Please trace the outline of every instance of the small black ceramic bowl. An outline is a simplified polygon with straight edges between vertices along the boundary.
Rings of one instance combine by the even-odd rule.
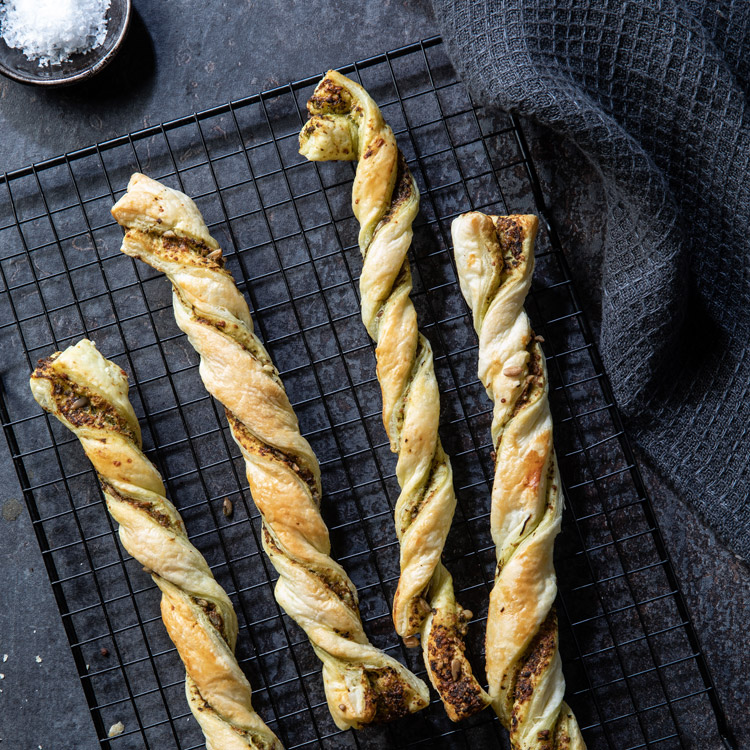
[[[131,16],[131,0],[111,0],[110,6],[107,12],[107,32],[104,42],[98,47],[87,52],[72,55],[70,60],[57,65],[41,66],[37,60],[30,60],[18,49],[9,47],[0,36],[0,73],[22,83],[52,87],[68,85],[89,79],[106,67],[116,54],[126,36]]]

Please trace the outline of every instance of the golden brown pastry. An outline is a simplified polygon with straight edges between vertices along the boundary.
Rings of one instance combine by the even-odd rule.
[[[474,677],[465,650],[466,623],[472,614],[456,603],[451,576],[440,560],[456,504],[450,460],[443,450],[438,433],[440,402],[430,343],[418,330],[416,311],[410,297],[412,285],[408,253],[412,238],[412,223],[419,208],[419,193],[390,127],[384,121],[378,106],[362,87],[335,71],[328,72],[307,104],[311,117],[300,133],[300,153],[312,161],[358,160],[352,195],[353,211],[360,225],[359,242],[364,262],[360,283],[362,318],[369,334],[376,343],[377,373],[383,398],[383,419],[393,453],[398,453],[396,473],[401,489],[395,512],[396,529],[400,544],[400,578],[393,605],[395,628],[408,644],[416,644],[415,634],[421,633],[425,662],[431,681],[442,699],[449,717],[455,721],[482,710],[490,700]]]
[[[161,610],[164,623],[186,668],[186,693],[191,710],[204,733],[208,750],[281,750],[281,744],[251,706],[251,689],[233,654],[237,635],[237,618],[228,596],[215,580],[204,558],[189,541],[180,515],[167,499],[160,475],[141,450],[141,431],[128,397],[127,376],[118,366],[104,358],[92,342],[85,340],[40,362],[30,379],[31,390],[36,401],[76,435],[96,470],[109,512],[119,524],[119,535],[125,550],[148,569],[162,592]]]
[[[491,529],[497,555],[495,583],[491,593],[486,636],[486,658],[489,689],[495,710],[510,734],[514,750],[585,749],[576,719],[563,699],[565,687],[558,647],[558,628],[553,604],[557,590],[553,559],[554,540],[560,529],[563,499],[553,445],[546,365],[538,337],[534,335],[523,306],[531,281],[534,265],[534,243],[539,222],[535,216],[489,216],[474,212],[460,216],[452,224],[454,251],[461,290],[472,311],[475,328],[479,336],[479,376],[494,404],[492,438],[496,456],[491,508]]]
[[[175,319],[200,356],[200,374],[206,388],[225,408],[232,434],[243,454],[252,496],[263,517],[263,545],[280,576],[275,589],[276,600],[305,631],[323,665],[324,686],[331,714],[339,728],[360,727],[372,722],[387,721],[424,708],[430,699],[426,685],[400,664],[370,644],[361,626],[356,589],[341,566],[331,559],[328,530],[320,514],[321,489],[319,464],[307,441],[300,434],[298,423],[277,371],[263,345],[255,335],[248,307],[225,266],[217,242],[211,237],[197,208],[188,197],[138,173],[131,178],[127,192],[111,210],[116,220],[127,229],[121,250],[166,274],[172,283]]]

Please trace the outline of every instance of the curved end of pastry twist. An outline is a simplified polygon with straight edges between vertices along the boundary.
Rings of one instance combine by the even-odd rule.
[[[422,631],[422,644],[424,659],[430,680],[443,701],[447,715],[454,722],[467,718],[482,710],[490,704],[490,697],[481,687],[474,676],[466,654],[465,640],[468,623],[474,614],[464,609],[456,602],[451,575],[441,563],[434,574],[428,595],[432,607],[424,623]]]
[[[360,244],[364,252],[372,237],[376,226],[389,208],[397,177],[398,166],[402,158],[391,129],[385,122],[377,105],[363,87],[332,69],[319,83],[307,105],[310,118],[299,133],[300,153],[312,161],[358,161],[352,194],[352,209],[360,224]],[[407,170],[412,187],[411,197],[418,202],[418,192]],[[402,222],[403,226],[410,230],[411,222]]]
[[[300,154],[312,161],[350,161],[358,159],[358,123],[349,117],[357,105],[356,96],[367,96],[366,92],[354,82],[334,70],[329,70],[317,86],[307,105],[310,118],[303,127],[299,136]]]
[[[216,240],[211,236],[197,207],[187,195],[167,187],[144,175],[136,173],[131,177],[127,193],[111,208],[112,216],[127,230],[120,250],[127,255],[142,260],[168,276],[179,292],[180,297],[186,306],[200,305],[202,313],[230,333],[245,338],[243,327],[252,334],[253,325],[247,304],[229,272],[225,267],[222,252]]]
[[[221,591],[226,600],[225,607],[216,606],[215,602],[191,596],[159,575],[153,574],[154,579],[162,593],[161,610],[163,622],[186,668],[186,693],[190,709],[204,732],[208,748],[239,750],[283,750],[281,743],[252,708],[251,700],[252,692],[250,685],[230,651],[237,632],[227,633],[234,625],[236,619],[227,596]],[[227,607],[231,618],[227,617]]]
[[[330,662],[324,659],[324,683],[329,709],[336,725],[343,730],[351,728],[360,729],[370,724],[390,722],[421,710],[429,704],[429,692],[425,683],[417,678],[396,661],[378,653],[373,653],[374,658],[370,664],[353,662],[342,667],[340,663]]]
[[[553,606],[518,665],[513,695],[509,726],[513,748],[536,750],[585,750],[585,745],[576,718],[563,699],[565,686],[559,652],[557,615]]]
[[[134,173],[130,179],[127,191],[115,204],[111,210],[112,215],[119,224],[144,232],[154,232],[160,234],[176,233],[185,235],[198,242],[206,245],[213,250],[218,249],[218,244],[211,236],[195,203],[185,194],[169,188],[141,173]]]
[[[267,728],[256,729],[251,727],[241,728],[228,725],[217,712],[213,710],[200,693],[194,681],[187,676],[185,684],[185,691],[189,706],[193,715],[200,725],[206,740],[206,750],[284,750],[283,745],[273,733]]]
[[[30,379],[30,387],[36,401],[46,410],[65,420],[70,429],[85,428],[89,419],[98,415],[100,419],[91,419],[91,426],[96,427],[104,417],[102,410],[108,405],[115,410],[117,417],[135,438],[134,442],[140,447],[141,441],[140,427],[128,397],[128,381],[126,373],[112,362],[107,360],[99,353],[94,342],[83,339],[63,352],[57,352],[40,360]],[[76,395],[77,391],[85,389],[93,392],[90,396]],[[84,412],[84,403],[82,399],[87,399],[92,406]],[[72,409],[74,402],[78,406]]]

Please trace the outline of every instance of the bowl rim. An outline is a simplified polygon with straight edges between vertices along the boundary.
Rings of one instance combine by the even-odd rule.
[[[97,74],[110,63],[118,51],[129,29],[132,12],[132,0],[112,0],[112,2],[120,2],[124,4],[125,13],[121,27],[118,35],[109,51],[87,68],[64,77],[53,79],[45,79],[37,78],[30,74],[20,73],[5,65],[0,57],[0,74],[18,82],[25,84],[48,87],[65,86],[86,80]]]

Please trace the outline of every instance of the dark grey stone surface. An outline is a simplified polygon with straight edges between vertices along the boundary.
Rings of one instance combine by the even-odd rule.
[[[99,77],[87,84],[67,89],[48,90],[26,87],[3,78],[0,82],[3,136],[0,146],[0,170],[9,170],[43,158],[276,86],[434,35],[436,31],[428,11],[429,1],[385,0],[375,3],[342,2],[338,0],[315,0],[305,3],[258,0],[224,0],[220,2],[177,0],[168,3],[151,0],[134,0],[135,16],[128,41],[118,57]]]
[[[306,3],[228,2],[213,3],[179,0],[170,3],[136,0],[137,17],[130,42],[119,60],[99,79],[75,90],[41,91],[0,80],[0,169],[9,170],[46,157],[299,78],[435,34],[427,2],[356,3],[321,0]],[[0,661],[0,674],[0,737],[8,748],[44,748],[88,750],[98,746],[26,510],[17,507],[21,497],[4,442],[0,440],[0,557],[5,580],[0,609]],[[750,713],[750,663],[741,643],[750,597],[750,577],[747,568],[726,551],[705,526],[655,477],[648,475],[659,518],[721,694],[742,747],[750,746],[748,727],[740,720]],[[564,155],[546,153],[542,139],[536,139],[536,157],[563,228],[571,258],[595,263],[598,239],[596,230],[581,234],[581,217],[595,215],[598,196],[594,178],[572,153]],[[584,289],[584,301],[596,311],[596,290]],[[705,737],[715,735],[709,726]]]

